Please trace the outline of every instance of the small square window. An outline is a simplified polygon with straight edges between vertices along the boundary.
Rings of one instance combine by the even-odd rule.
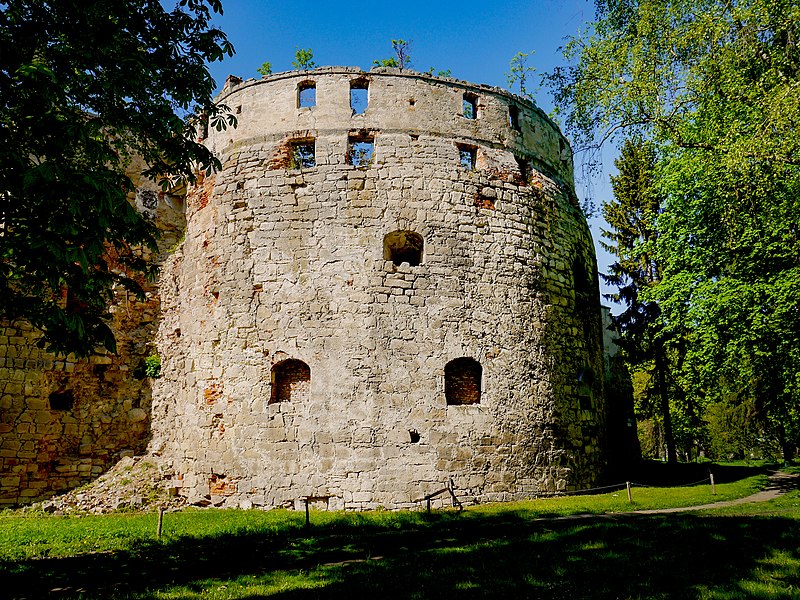
[[[368,82],[363,80],[359,80],[351,82],[350,97],[350,104],[354,115],[362,114],[367,110],[369,101],[368,94]]]
[[[310,108],[316,106],[316,87],[315,82],[307,81],[298,85],[298,108]]]
[[[351,136],[348,140],[347,163],[359,168],[366,168],[370,166],[372,162],[374,154],[374,138],[371,136]]]
[[[474,170],[476,165],[477,151],[477,146],[458,145],[460,165],[469,170]]]
[[[463,97],[462,108],[463,112],[462,113],[465,118],[473,120],[478,118],[478,97],[473,94],[465,93]]]
[[[302,141],[292,143],[291,147],[290,168],[310,168],[316,166],[315,155],[315,142],[313,141]]]

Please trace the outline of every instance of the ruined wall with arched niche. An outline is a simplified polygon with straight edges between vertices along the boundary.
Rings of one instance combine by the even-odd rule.
[[[333,67],[244,81],[230,78],[220,97],[238,117],[238,128],[211,132],[206,143],[220,157],[223,169],[188,194],[186,240],[166,264],[161,282],[162,316],[158,339],[164,374],[154,385],[152,449],[172,465],[179,494],[225,506],[294,505],[308,496],[331,508],[405,507],[451,480],[465,501],[510,500],[546,491],[575,489],[596,483],[604,466],[601,338],[595,259],[588,227],[575,201],[570,148],[556,126],[534,105],[500,89],[406,71]]]

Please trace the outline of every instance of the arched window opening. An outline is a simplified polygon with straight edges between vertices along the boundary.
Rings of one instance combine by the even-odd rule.
[[[298,86],[298,108],[310,108],[316,106],[316,85],[314,81],[303,81]]]
[[[293,401],[302,401],[308,399],[310,387],[311,373],[309,366],[302,361],[295,359],[288,359],[274,365],[271,372],[272,388],[271,392],[270,403]]]
[[[398,230],[387,234],[384,238],[384,260],[391,261],[398,267],[405,262],[412,266],[417,266],[421,264],[423,259],[424,239],[421,235],[415,232]]]
[[[468,92],[463,95],[462,104],[462,113],[465,118],[473,120],[478,118],[478,96]]]
[[[473,358],[463,357],[452,360],[445,365],[445,396],[447,405],[466,405],[479,404],[481,395],[482,366]]]

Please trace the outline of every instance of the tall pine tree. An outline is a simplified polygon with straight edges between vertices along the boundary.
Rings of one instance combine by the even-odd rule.
[[[608,274],[601,275],[606,283],[617,288],[618,292],[605,296],[613,301],[624,303],[627,308],[613,320],[621,335],[619,342],[629,364],[636,368],[649,368],[651,384],[646,392],[657,399],[657,410],[661,421],[668,462],[676,462],[677,456],[670,409],[670,399],[667,381],[668,362],[659,322],[660,308],[656,302],[641,300],[641,291],[657,284],[661,279],[661,269],[654,255],[657,236],[656,219],[659,213],[661,202],[654,186],[654,173],[657,159],[653,146],[638,136],[625,141],[615,165],[620,173],[610,178],[615,199],[603,204],[602,213],[610,228],[601,232],[607,242],[601,242],[602,247],[616,257]]]

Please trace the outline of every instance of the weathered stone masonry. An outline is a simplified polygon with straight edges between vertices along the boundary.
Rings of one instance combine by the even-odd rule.
[[[172,462],[183,495],[226,505],[292,505],[309,495],[331,508],[406,507],[452,478],[461,496],[479,501],[504,500],[594,484],[602,471],[602,358],[594,255],[587,226],[575,204],[569,146],[542,111],[502,90],[408,72],[328,68],[276,75],[257,81],[229,80],[220,97],[239,117],[238,128],[211,133],[207,142],[220,158],[224,168],[187,198],[187,239],[166,266],[162,282],[163,312],[159,335],[164,376],[154,384],[152,449]],[[359,114],[351,108],[350,89],[368,89],[368,107]]]
[[[229,79],[220,98],[238,115],[238,128],[209,134],[207,142],[222,160],[223,170],[190,191],[186,201],[186,239],[166,260],[160,281],[145,304],[115,305],[115,327],[121,336],[121,356],[59,362],[35,349],[24,324],[6,324],[0,357],[0,502],[24,503],[88,481],[123,455],[148,449],[173,467],[175,487],[188,498],[228,506],[292,506],[308,495],[327,508],[407,507],[452,479],[463,501],[504,500],[593,485],[602,473],[605,457],[599,305],[593,248],[586,223],[575,203],[569,146],[554,124],[533,105],[499,89],[390,69],[328,68],[275,75],[258,81]],[[162,379],[138,379],[132,374],[156,343],[162,359]],[[172,231],[163,247],[173,247],[180,234]],[[163,197],[159,214],[171,207]]]

